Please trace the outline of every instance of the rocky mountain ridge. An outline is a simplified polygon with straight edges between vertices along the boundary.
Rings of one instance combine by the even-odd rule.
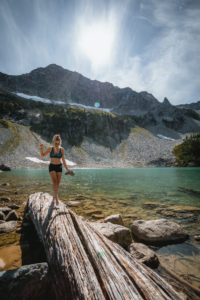
[[[72,72],[55,65],[50,65],[45,68],[39,68],[27,74],[16,76],[0,73],[0,118],[16,124],[10,128],[20,128],[19,125],[24,126],[47,142],[51,142],[52,135],[59,132],[63,138],[63,146],[68,152],[71,160],[82,166],[118,166],[122,167],[145,166],[173,165],[174,157],[171,152],[174,146],[180,143],[186,134],[200,131],[200,116],[195,110],[172,105],[166,97],[162,103],[145,91],[138,93],[129,88],[120,89],[109,83],[104,83],[86,78],[77,72]],[[107,111],[95,108],[93,103],[100,102],[100,107],[111,108]],[[22,98],[15,93],[27,94],[28,98],[35,95],[34,100]],[[6,138],[5,130],[1,129],[1,134]],[[5,150],[2,159],[7,160]],[[0,151],[6,148],[3,144]],[[48,99],[55,100],[52,104]],[[70,105],[75,102],[75,106]]]
[[[142,115],[143,113],[151,110],[157,107],[161,107],[166,108],[166,104],[170,104],[168,100],[164,99],[163,103],[159,102],[153,95],[145,91],[139,93],[128,87],[124,88],[120,88],[108,82],[101,82],[97,80],[90,80],[77,72],[73,72],[56,65],[57,64],[52,64],[44,68],[38,68],[26,74],[18,75],[8,75],[0,72],[0,88],[12,92],[19,92],[44,98],[61,101],[68,103],[74,102],[86,105],[94,106],[95,102],[98,102],[102,108],[112,108],[115,113],[128,114],[139,114],[140,110]]]
[[[121,89],[108,82],[100,82],[96,80],[91,80],[76,72],[72,72],[54,64],[52,64],[44,68],[38,68],[26,74],[20,75],[9,75],[0,73],[0,88],[8,92],[22,93],[63,102],[67,104],[72,103],[82,104],[88,106],[94,106],[97,101],[102,108],[110,108],[110,112],[119,115],[127,115],[133,117],[138,125],[148,129],[157,134],[161,133],[156,128],[161,126],[165,130],[167,128],[171,133],[171,138],[179,138],[180,136],[177,132],[183,133],[192,132],[198,132],[200,127],[200,116],[195,110],[182,107],[178,107],[171,104],[167,98],[161,103],[151,94],[145,91],[138,93],[127,87]]]

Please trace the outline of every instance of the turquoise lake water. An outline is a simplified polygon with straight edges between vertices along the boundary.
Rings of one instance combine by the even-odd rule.
[[[62,197],[68,199],[72,193],[81,193],[87,195],[99,195],[113,199],[132,199],[132,203],[137,206],[139,206],[146,201],[151,201],[160,202],[173,205],[200,206],[199,195],[184,192],[181,188],[189,189],[200,190],[200,168],[143,168],[111,169],[107,168],[101,169],[74,169],[75,173],[74,177],[64,175],[64,172],[61,180],[59,194]],[[47,170],[14,170],[10,172],[5,172],[0,174],[0,180],[8,181],[13,183],[13,186],[27,190],[27,187],[44,187],[39,190],[49,190],[51,193],[51,180]]]
[[[180,244],[164,246],[156,250],[163,265],[170,266],[171,270],[180,276],[187,279],[194,286],[200,288],[200,242],[194,239],[194,234],[200,234],[200,214],[198,209],[200,208],[200,168],[193,167],[181,168],[171,168],[162,167],[158,168],[129,168],[123,169],[119,168],[89,169],[74,169],[75,176],[67,176],[63,174],[60,185],[59,192],[59,199],[67,203],[70,200],[80,201],[80,205],[73,208],[75,212],[91,220],[96,220],[104,218],[109,215],[117,213],[121,214],[127,227],[136,219],[152,219],[165,218],[178,223],[186,229],[190,236],[189,240]],[[48,170],[13,170],[10,172],[4,172],[0,173],[0,183],[9,182],[12,189],[18,191],[18,194],[14,196],[18,203],[27,200],[29,194],[39,191],[52,193],[51,181]]]

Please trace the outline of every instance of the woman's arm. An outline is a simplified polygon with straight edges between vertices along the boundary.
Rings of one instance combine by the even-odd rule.
[[[66,169],[66,170],[70,171],[70,170],[67,165],[65,160],[64,153],[64,148],[61,149],[62,153],[62,159],[64,166]]]
[[[49,148],[44,152],[43,151],[43,146],[45,145],[41,144],[40,145],[40,155],[43,157],[47,155],[51,150],[51,147],[47,147]]]

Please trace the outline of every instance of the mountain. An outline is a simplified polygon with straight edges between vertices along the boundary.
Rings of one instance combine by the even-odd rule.
[[[176,105],[177,107],[189,109],[195,110],[200,113],[200,101],[196,101],[198,102],[188,103],[190,104],[184,104]]]
[[[78,73],[67,70],[55,64],[51,64],[44,68],[38,68],[26,74],[18,75],[8,75],[0,72],[0,89],[16,93],[22,93],[60,102],[68,103],[74,103],[94,107],[95,102],[100,102],[100,108],[109,108],[111,112],[120,115],[130,115],[134,117],[136,122],[143,127],[148,128],[154,133],[159,133],[159,126],[167,128],[171,137],[178,138],[177,131],[183,133],[199,131],[199,122],[200,118],[197,112],[193,110],[180,108],[171,104],[167,98],[161,103],[151,94],[145,91],[138,93],[129,88],[120,88],[108,82],[102,82],[95,80],[91,80]]]
[[[18,75],[9,75],[0,73],[0,88],[10,92],[21,93],[64,102],[67,103],[78,103],[90,106],[94,106],[95,102],[99,102],[101,107],[115,109],[116,113],[122,113],[136,112],[137,115],[139,111],[145,112],[154,107],[158,106],[160,102],[147,92],[138,93],[129,88],[120,88],[108,82],[102,82],[95,80],[90,80],[77,72],[73,72],[56,65],[57,64],[52,64],[44,68],[38,68],[26,74]]]
[[[53,134],[60,133],[63,138],[63,145],[69,155],[69,159],[81,166],[118,166],[123,167],[172,165],[175,158],[172,152],[174,146],[181,143],[186,134],[200,131],[200,117],[196,110],[172,105],[166,97],[161,103],[151,94],[145,91],[138,93],[127,87],[122,89],[110,83],[91,80],[76,72],[72,72],[54,64],[43,68],[38,68],[27,74],[19,75],[9,75],[0,73],[0,118],[11,122],[10,130],[12,134],[12,128],[16,126],[17,130],[24,130],[22,126],[28,127],[31,133],[37,133],[45,142],[50,142]],[[13,157],[11,167],[15,166],[15,150],[11,150]],[[5,130],[1,128],[2,140],[6,141]],[[7,159],[7,154],[4,150],[1,160]],[[100,108],[95,107],[95,102],[100,102]],[[8,146],[2,144],[0,151]],[[21,141],[17,147],[20,152]],[[23,166],[28,165],[24,162]]]
[[[38,68],[26,74],[18,75],[8,75],[0,72],[0,88],[12,92],[21,93],[64,102],[66,103],[70,103],[74,102],[90,106],[94,106],[95,102],[99,102],[101,108],[110,108],[114,109],[116,113],[120,113],[124,114],[131,113],[138,115],[140,111],[143,113],[162,105],[153,95],[146,92],[137,93],[130,88],[120,88],[108,82],[102,82],[95,80],[91,80],[76,72],[72,72],[54,64],[52,64],[44,68]],[[164,107],[167,103],[163,103]]]

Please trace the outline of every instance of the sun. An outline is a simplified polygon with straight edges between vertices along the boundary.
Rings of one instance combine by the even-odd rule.
[[[83,54],[87,56],[91,63],[94,68],[97,68],[107,64],[112,58],[112,54],[115,34],[114,35],[114,30],[113,26],[109,26],[108,24],[98,23],[96,23],[89,26],[84,26],[81,30],[78,42],[79,48],[82,52]]]

